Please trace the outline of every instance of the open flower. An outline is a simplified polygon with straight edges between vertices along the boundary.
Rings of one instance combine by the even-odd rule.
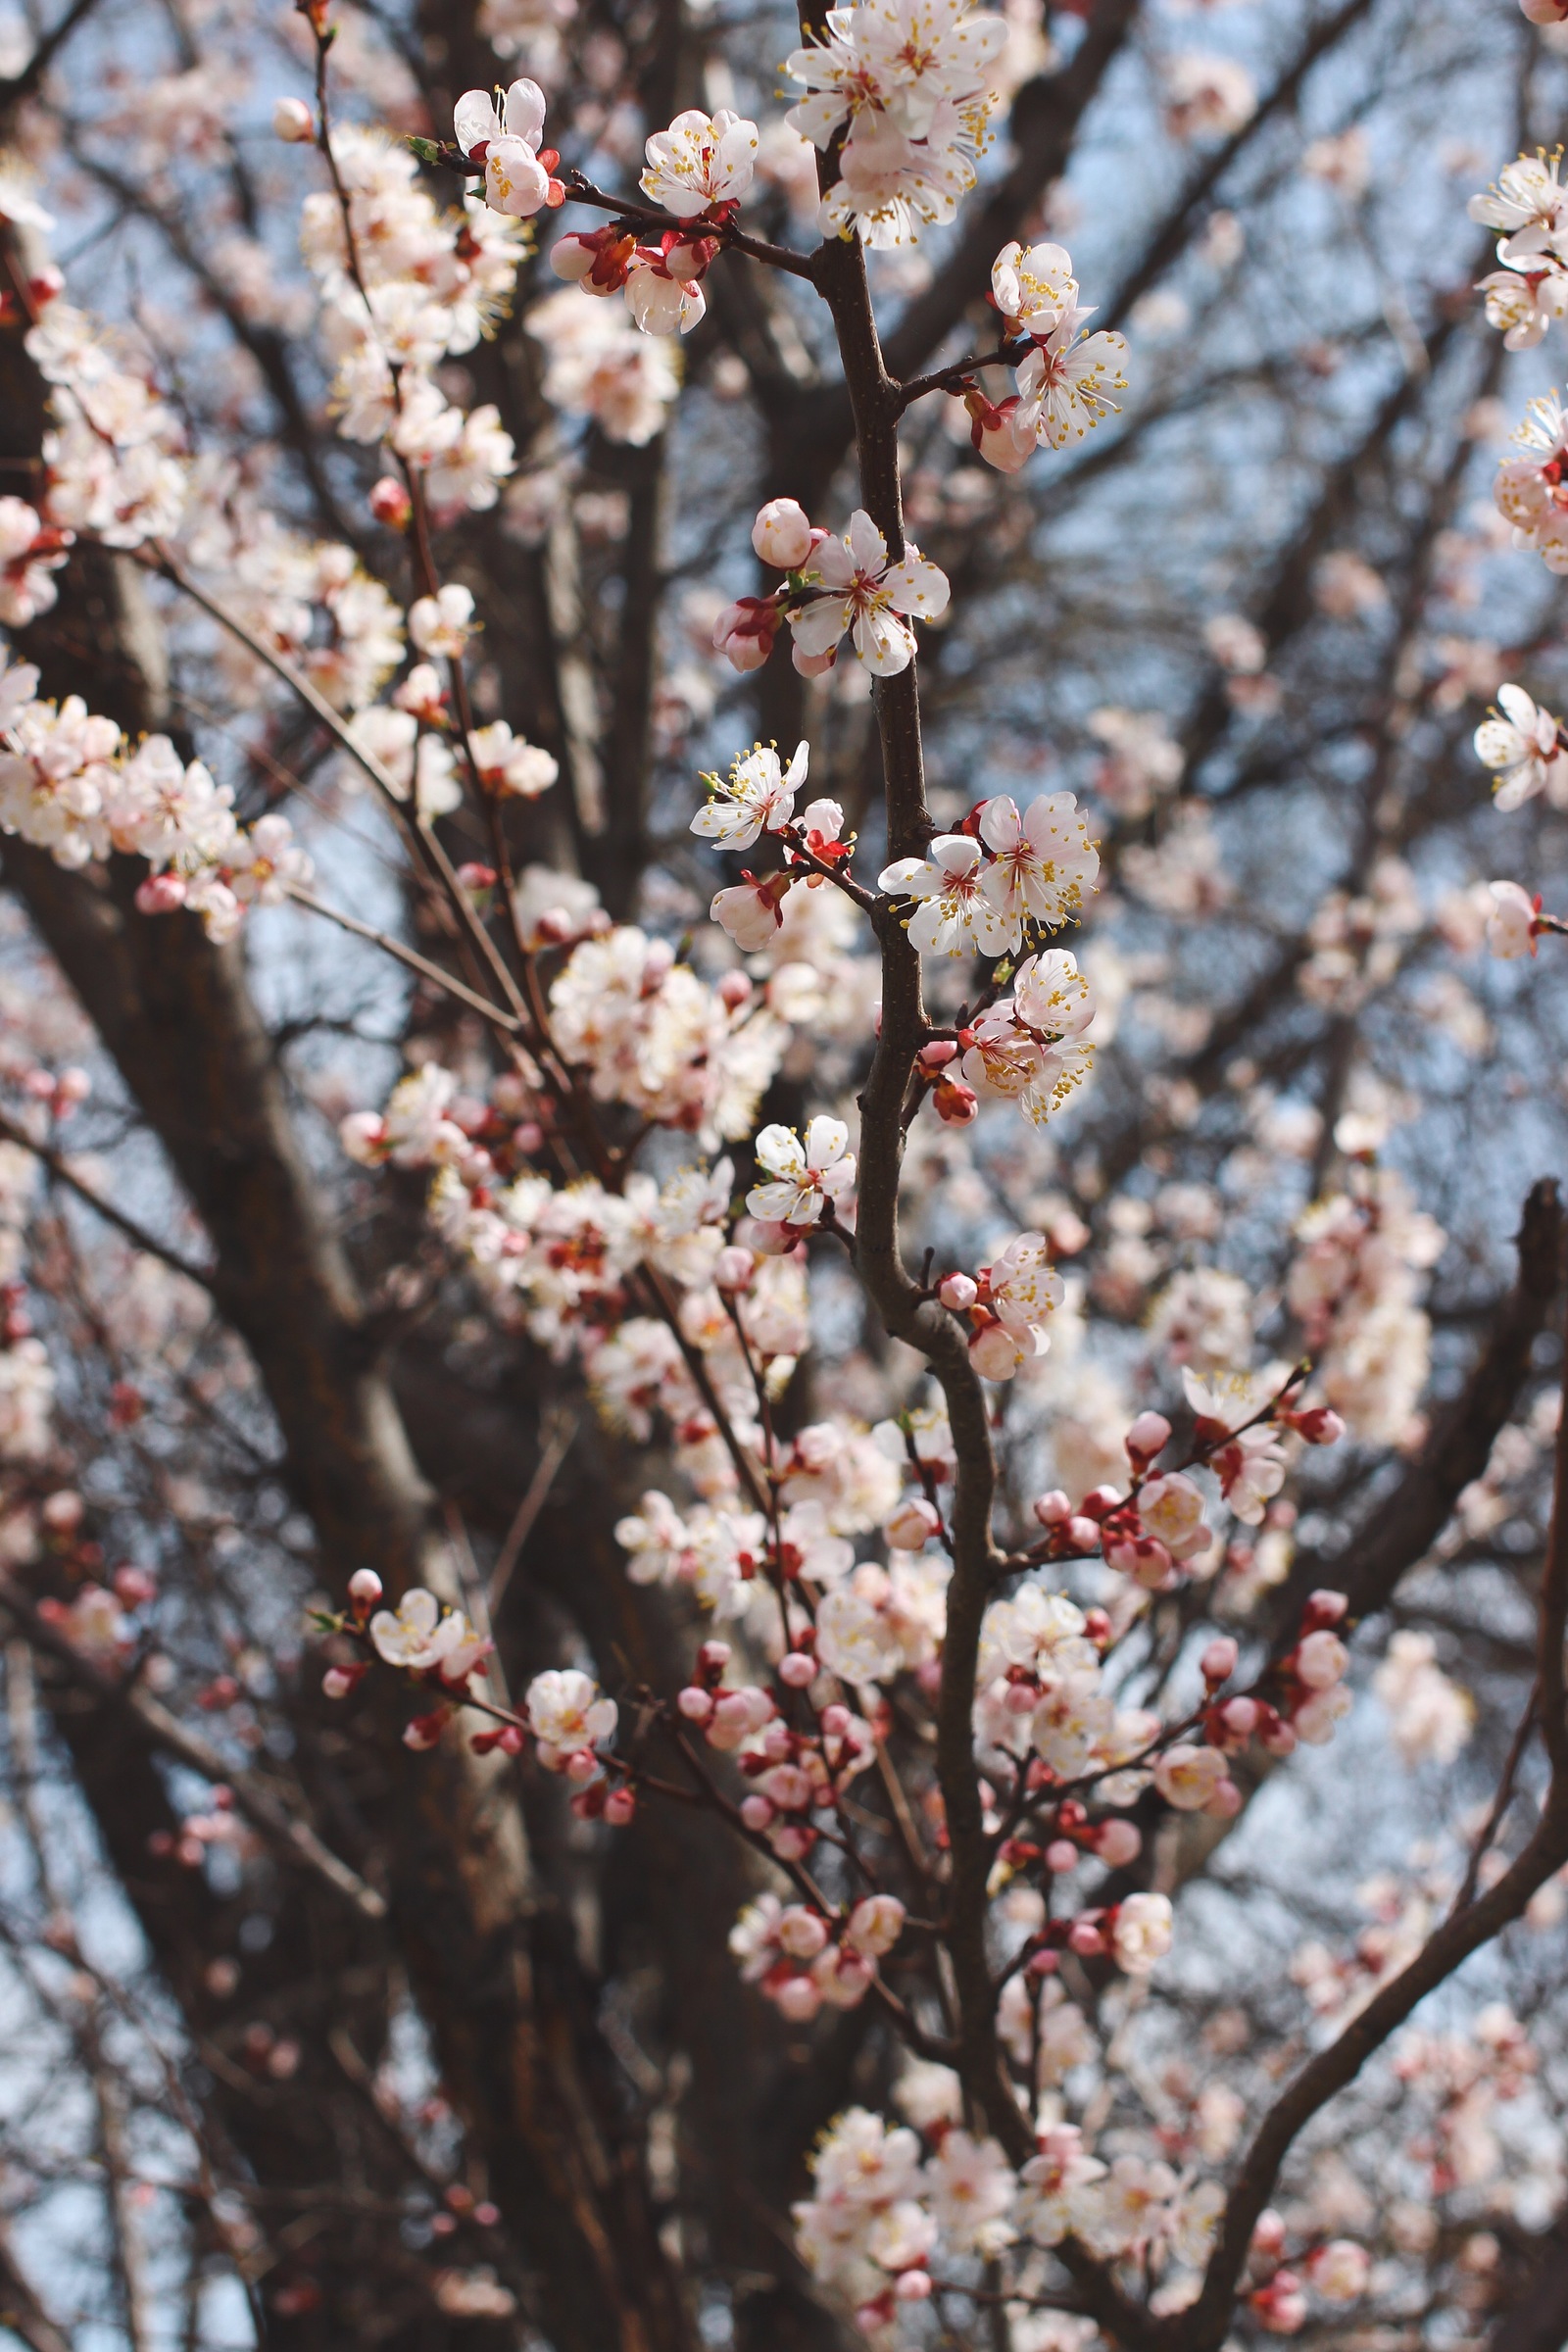
[[[1085,892],[1096,888],[1100,860],[1072,793],[1061,793],[1036,798],[1021,815],[1012,799],[1001,795],[985,803],[979,818],[980,839],[996,860],[985,875],[983,888],[1011,929],[1010,945],[1017,946],[1028,922],[1058,926],[1080,908]]]
[[[933,620],[946,611],[951,593],[945,573],[922,559],[911,543],[899,563],[890,564],[886,540],[864,509],[855,510],[846,537],[825,536],[811,555],[807,578],[825,592],[789,612],[795,665],[807,674],[818,674],[833,664],[841,637],[850,630],[857,655],[877,677],[902,672],[914,658],[915,642],[906,614]]]
[[[1123,336],[1109,331],[1081,337],[1081,322],[1092,314],[1086,310],[1070,311],[1047,340],[1028,354],[1016,372],[1022,406],[1019,415],[1031,424],[1038,440],[1057,450],[1099,423],[1106,416],[1120,413],[1109,393],[1126,389],[1125,363],[1128,349]]]
[[[379,1656],[388,1664],[419,1673],[451,1665],[457,1652],[474,1640],[465,1614],[452,1610],[443,1615],[436,1594],[416,1586],[404,1595],[396,1612],[380,1609],[370,1618],[369,1635]]]
[[[1497,699],[1502,715],[1494,715],[1477,728],[1473,743],[1479,760],[1494,773],[1497,808],[1508,812],[1543,791],[1555,801],[1568,793],[1568,760],[1559,743],[1559,720],[1515,684],[1507,683],[1498,688]]]
[[[926,954],[959,955],[972,948],[987,956],[1000,956],[1016,943],[1016,930],[986,891],[980,844],[967,834],[936,836],[925,858],[896,859],[879,874],[879,887],[895,897],[915,899],[917,906],[906,927],[912,944]]]
[[[560,768],[552,754],[514,735],[509,723],[503,720],[472,731],[467,740],[481,785],[490,793],[531,799],[536,798],[556,782]]]
[[[824,1201],[840,1202],[853,1189],[857,1162],[848,1151],[849,1131],[841,1121],[819,1115],[809,1122],[804,1145],[794,1131],[781,1125],[768,1125],[757,1137],[757,1161],[775,1181],[755,1187],[746,1197],[751,1214],[767,1223],[813,1224],[821,1217]]]
[[[525,1704],[530,1729],[539,1742],[540,1761],[551,1770],[563,1769],[567,1758],[610,1740],[615,1731],[618,1713],[616,1702],[601,1695],[592,1677],[578,1670],[551,1670],[534,1677],[527,1690]]]
[[[711,774],[705,777],[712,797],[690,820],[690,830],[725,849],[738,850],[750,847],[763,830],[778,832],[792,820],[796,793],[805,781],[808,764],[808,745],[801,741],[787,770],[782,769],[776,748],[759,744],[733,763],[727,784]]]
[[[1071,259],[1063,247],[1047,241],[1027,248],[1012,240],[998,254],[991,272],[992,294],[1004,326],[1011,331],[1047,340],[1065,316],[1077,308],[1078,282],[1072,272]]]
[[[639,182],[651,201],[682,220],[695,218],[718,205],[737,202],[750,188],[760,138],[757,124],[723,108],[710,118],[700,109],[686,109],[674,118],[667,129],[651,135],[646,142],[647,166]]]
[[[487,205],[494,211],[514,218],[528,218],[564,198],[561,182],[553,180],[539,152],[547,101],[534,81],[524,78],[514,81],[505,94],[471,90],[461,96],[454,110],[455,138],[471,165],[483,171]]]
[[[1500,959],[1509,960],[1537,954],[1536,920],[1540,909],[1540,900],[1531,898],[1518,883],[1497,879],[1489,885],[1493,906],[1487,920],[1487,942],[1492,953]]]

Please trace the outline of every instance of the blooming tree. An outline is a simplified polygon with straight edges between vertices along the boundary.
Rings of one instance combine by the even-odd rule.
[[[1543,2345],[1561,2328],[1562,1979],[1544,1951],[1568,1903],[1568,1490],[1559,1406],[1561,1058],[1549,965],[1568,797],[1558,616],[1563,410],[1538,389],[1482,503],[1503,389],[1568,316],[1568,193],[1544,150],[1463,204],[1443,188],[1420,240],[1376,214],[1378,148],[1440,90],[1514,144],[1565,74],[1554,7],[1429,23],[1406,83],[1337,113],[1400,12],[1353,0],[1211,53],[1135,0],[1066,10],[858,0],[821,24],[514,0],[449,10],[146,11],[87,0],[16,64],[0,182],[1,503],[0,1519],[10,1789],[0,1932],[13,2016],[0,2316],[28,2344],[184,2342],[978,2347],[1199,2352],[1279,2336]],[[1167,183],[1106,193],[1104,149],[1165,158]],[[1535,887],[1481,879],[1508,823]]]

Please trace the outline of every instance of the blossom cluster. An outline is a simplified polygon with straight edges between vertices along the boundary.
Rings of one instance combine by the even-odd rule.
[[[975,183],[974,158],[985,138],[989,110],[988,74],[1005,45],[1008,29],[1003,17],[967,14],[962,0],[868,0],[868,4],[829,11],[821,38],[791,53],[785,70],[808,94],[792,109],[787,121],[825,154],[842,131],[837,176],[820,200],[819,219],[824,235],[858,235],[869,246],[883,249],[916,241],[922,227],[952,220],[961,196]]]
[[[311,864],[282,814],[269,814],[242,828],[233,814],[232,796],[199,760],[183,761],[167,736],[151,735],[131,750],[116,722],[90,712],[78,696],[57,704],[36,699],[37,670],[30,665],[8,664],[0,669],[0,829],[47,850],[58,863],[73,870],[116,852],[144,858],[152,869],[137,894],[143,912],[167,912],[183,906],[201,914],[212,937],[232,937],[250,904],[278,903],[291,885],[309,880]]]
[[[1305,1346],[1317,1357],[1317,1386],[1356,1438],[1373,1443],[1396,1443],[1405,1436],[1426,1380],[1430,1357],[1430,1319],[1417,1303],[1420,1275],[1436,1263],[1446,1240],[1433,1218],[1414,1208],[1406,1184],[1396,1170],[1351,1164],[1343,1189],[1311,1204],[1298,1223],[1298,1251],[1287,1280],[1286,1301],[1300,1322]]]
[[[436,514],[492,508],[514,466],[514,447],[492,403],[465,412],[449,401],[434,376],[444,359],[471,350],[507,311],[529,237],[515,220],[469,195],[460,211],[442,211],[421,182],[415,155],[373,130],[346,123],[330,131],[334,186],[305,197],[300,242],[320,293],[323,340],[336,370],[332,396],[342,433],[354,442],[385,442],[400,461],[417,471]]]
[[[986,463],[1006,473],[1017,472],[1041,445],[1060,449],[1120,410],[1109,394],[1125,388],[1126,339],[1112,331],[1083,332],[1094,309],[1078,303],[1079,286],[1066,250],[1049,241],[1026,248],[1016,240],[1004,247],[993,266],[991,297],[1008,340],[1027,339],[1028,349],[1015,368],[1015,391],[995,404],[970,380],[962,396],[971,420],[971,444]]]
[[[835,665],[842,639],[848,631],[855,653],[873,676],[893,676],[907,668],[917,652],[911,619],[938,620],[947,610],[951,593],[946,575],[907,541],[899,561],[892,561],[885,536],[863,509],[856,509],[843,538],[811,523],[797,501],[781,497],[760,510],[752,534],[754,548],[763,563],[788,574],[786,585],[766,598],[743,597],[724,609],[713,626],[713,645],[742,672],[761,667],[771,652],[781,624],[790,625],[794,667],[806,676],[820,676]]]
[[[699,323],[708,310],[703,281],[720,248],[712,229],[728,225],[751,183],[760,139],[757,124],[725,109],[710,117],[699,109],[688,109],[646,142],[647,167],[640,177],[644,193],[686,225],[662,232],[658,244],[640,243],[631,225],[614,221],[591,232],[567,232],[550,250],[552,271],[594,297],[609,298],[620,291],[639,330],[652,335],[685,334]]]

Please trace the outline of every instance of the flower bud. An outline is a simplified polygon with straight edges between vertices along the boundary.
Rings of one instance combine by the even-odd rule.
[[[783,1911],[778,1923],[777,1935],[780,1946],[794,1958],[808,1960],[812,1959],[823,1950],[829,1939],[827,1925],[820,1915],[803,1905],[791,1905]]]
[[[1113,1511],[1121,1507],[1123,1498],[1111,1488],[1102,1485],[1097,1487],[1084,1496],[1079,1506],[1079,1513],[1097,1521],[1104,1519]]]
[[[628,1825],[634,1817],[636,1808],[635,1790],[623,1786],[611,1790],[605,1798],[603,1817],[607,1824],[613,1827],[623,1827]]]
[[[787,571],[797,570],[809,556],[813,544],[812,529],[808,518],[797,501],[788,497],[768,501],[758,514],[752,530],[752,545],[760,559],[774,568]]]
[[[1272,2208],[1265,2208],[1259,2215],[1253,2229],[1251,2243],[1252,2251],[1266,2258],[1276,2258],[1283,2250],[1286,2240],[1286,2226],[1280,2214]]]
[[[754,1832],[760,1832],[766,1829],[773,1818],[775,1809],[769,1799],[758,1793],[752,1793],[741,1802],[740,1811],[741,1819],[746,1828]]]
[[[830,1738],[841,1738],[850,1728],[852,1717],[849,1709],[836,1701],[823,1710],[821,1718],[822,1731]]]
[[[780,1679],[789,1689],[802,1690],[807,1689],[815,1678],[816,1668],[814,1660],[801,1651],[790,1651],[781,1659],[777,1670]]]
[[[1243,1740],[1250,1736],[1259,1724],[1259,1711],[1256,1701],[1245,1696],[1239,1696],[1227,1701],[1220,1711],[1220,1720],[1226,1734]]]
[[[903,1500],[883,1523],[883,1535],[892,1549],[912,1553],[922,1550],[929,1540],[940,1533],[941,1521],[936,1508],[922,1495]]]
[[[732,970],[724,973],[718,981],[716,991],[720,1000],[728,1009],[735,1010],[749,1002],[754,992],[753,984],[750,978],[744,971]]]
[[[893,2292],[898,2300],[908,2302],[928,2299],[933,2291],[933,2283],[929,2273],[923,2269],[911,2268],[899,2273]]]
[[[566,1758],[564,1769],[565,1777],[577,1786],[582,1787],[600,1777],[602,1769],[599,1760],[591,1746],[574,1751]]]
[[[731,1656],[731,1649],[729,1643],[719,1641],[707,1641],[700,1646],[697,1658],[698,1669],[705,1674],[719,1675],[728,1664]]]
[[[186,882],[172,871],[144,877],[135,893],[136,909],[145,914],[163,914],[174,911],[183,904],[186,894]]]
[[[362,1568],[354,1573],[349,1582],[348,1593],[358,1609],[368,1609],[381,1598],[383,1591],[382,1581],[374,1571],[368,1568]]]
[[[1044,1527],[1054,1528],[1070,1520],[1072,1512],[1068,1497],[1061,1489],[1047,1491],[1035,1498],[1031,1508],[1036,1521]]]
[[[781,2013],[790,2023],[808,2024],[820,2009],[822,1996],[819,1988],[809,1976],[793,1976],[779,1986],[773,1997]]]
[[[1100,1528],[1094,1519],[1075,1513],[1068,1519],[1062,1532],[1064,1540],[1072,1550],[1083,1553],[1092,1553],[1098,1548],[1100,1541]]]
[[[732,1245],[722,1250],[714,1263],[713,1276],[714,1285],[722,1293],[735,1294],[748,1290],[754,1278],[756,1263],[754,1253],[748,1249]]]
[[[941,1303],[955,1312],[962,1312],[972,1305],[978,1296],[978,1287],[971,1277],[961,1272],[954,1272],[946,1276],[939,1285],[937,1295]]]
[[[713,1711],[713,1701],[709,1692],[695,1686],[687,1686],[678,1694],[676,1703],[679,1713],[688,1720],[698,1724],[706,1723]]]
[[[1329,1690],[1343,1679],[1348,1663],[1348,1652],[1337,1636],[1324,1628],[1309,1634],[1298,1643],[1294,1660],[1296,1674],[1307,1689],[1317,1690]]]
[[[333,1700],[343,1699],[351,1693],[359,1677],[354,1671],[333,1665],[327,1669],[323,1675],[321,1688],[324,1695]]]
[[[1161,1451],[1171,1437],[1171,1424],[1159,1412],[1148,1411],[1138,1416],[1127,1433],[1125,1443],[1127,1453],[1136,1466],[1144,1466]]]
[[[932,1095],[933,1106],[944,1123],[960,1125],[972,1123],[978,1117],[979,1100],[976,1091],[961,1081],[951,1079],[944,1075],[939,1077]]]
[[[1205,1647],[1200,1658],[1200,1670],[1205,1681],[1217,1685],[1229,1679],[1235,1672],[1239,1656],[1239,1646],[1236,1641],[1228,1637],[1213,1639]]]
[[[385,526],[400,532],[406,528],[412,515],[412,501],[406,486],[392,474],[380,476],[368,494],[368,505],[373,517]]]
[[[1241,1810],[1243,1801],[1241,1791],[1236,1783],[1227,1776],[1217,1782],[1207,1802],[1202,1809],[1205,1814],[1213,1818],[1226,1819],[1234,1818]]]
[[[1342,1416],[1326,1406],[1316,1406],[1287,1417],[1290,1425],[1310,1446],[1327,1446],[1335,1444],[1345,1437],[1346,1426]]]
[[[1104,1951],[1104,1939],[1100,1928],[1087,1918],[1080,1918],[1073,1923],[1067,1938],[1069,1946],[1075,1953],[1085,1957],[1098,1956]]]
[[[1076,1868],[1080,1857],[1078,1848],[1070,1839],[1058,1838],[1049,1843],[1045,1849],[1044,1858],[1047,1869],[1055,1874],[1062,1874]]]
[[[316,133],[315,118],[309,105],[299,97],[285,96],[275,100],[272,115],[272,128],[274,136],[287,143],[304,143],[314,140]]]
[[[922,1048],[917,1056],[917,1066],[925,1075],[934,1075],[956,1057],[959,1048],[954,1040],[932,1040]]]
[[[1136,1858],[1142,1847],[1141,1834],[1135,1825],[1123,1819],[1113,1818],[1101,1824],[1095,1833],[1094,1847],[1100,1858],[1110,1868],[1124,1868]]]
[[[1303,1625],[1308,1628],[1332,1626],[1342,1621],[1348,1611],[1348,1599],[1344,1593],[1328,1589],[1317,1589],[1308,1596],[1303,1617]]]

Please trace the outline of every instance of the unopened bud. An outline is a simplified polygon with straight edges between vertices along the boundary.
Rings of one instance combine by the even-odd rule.
[[[374,518],[388,528],[402,532],[407,527],[412,514],[412,499],[406,486],[392,474],[380,476],[368,494],[368,505]]]
[[[698,1724],[706,1723],[713,1710],[713,1701],[709,1692],[695,1686],[688,1686],[678,1693],[676,1701],[677,1710],[686,1719]]]
[[[962,1312],[973,1304],[978,1295],[978,1288],[972,1277],[960,1272],[954,1272],[946,1276],[938,1286],[938,1298],[943,1305],[956,1312]]]
[[[735,1294],[749,1289],[754,1277],[757,1262],[752,1250],[732,1244],[722,1250],[714,1263],[713,1278],[715,1287],[722,1293]]]
[[[1205,1647],[1200,1658],[1200,1669],[1205,1681],[1216,1685],[1225,1682],[1235,1672],[1239,1656],[1239,1647],[1236,1640],[1227,1637],[1213,1639]]]
[[[627,1787],[619,1787],[608,1792],[604,1805],[603,1817],[607,1824],[612,1827],[623,1827],[628,1825],[634,1817],[636,1806],[636,1798],[634,1790]]]
[[[1136,1466],[1142,1466],[1152,1460],[1164,1447],[1171,1436],[1171,1424],[1160,1413],[1149,1411],[1138,1415],[1127,1433],[1125,1443],[1127,1453]]]
[[[288,143],[303,143],[314,140],[316,133],[315,118],[309,105],[299,97],[279,97],[274,104],[272,115],[272,128],[274,136]]]
[[[752,981],[744,971],[732,970],[724,973],[718,982],[716,992],[721,1002],[731,1010],[737,1009],[749,1001],[754,992]]]
[[[813,537],[809,519],[797,501],[788,497],[768,501],[758,514],[752,530],[752,545],[760,560],[778,570],[796,570],[811,553]]]
[[[1063,1524],[1072,1517],[1071,1503],[1064,1491],[1058,1489],[1049,1491],[1036,1497],[1031,1507],[1037,1522],[1048,1529]]]
[[[780,1680],[789,1688],[803,1690],[815,1679],[816,1667],[813,1659],[800,1651],[790,1651],[780,1660],[777,1671]]]
[[[349,1581],[348,1590],[349,1595],[358,1608],[368,1608],[381,1598],[383,1591],[382,1581],[372,1569],[363,1568],[354,1573]]]
[[[1047,1868],[1054,1874],[1063,1874],[1077,1867],[1079,1859],[1079,1848],[1070,1840],[1063,1838],[1054,1840],[1046,1846],[1044,1857]]]
[[[1108,1867],[1123,1868],[1137,1858],[1142,1846],[1141,1834],[1135,1825],[1123,1819],[1115,1818],[1102,1823],[1096,1831],[1094,1840],[1095,1851]]]

